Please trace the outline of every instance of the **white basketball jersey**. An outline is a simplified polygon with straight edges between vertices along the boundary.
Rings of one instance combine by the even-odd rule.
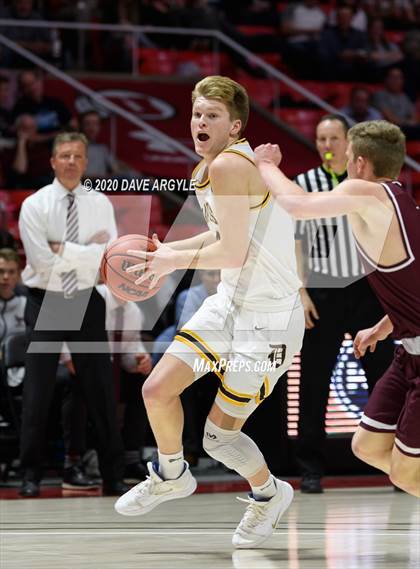
[[[241,305],[248,309],[261,311],[286,310],[293,308],[301,283],[297,275],[295,252],[294,223],[292,219],[273,199],[268,191],[259,204],[250,207],[249,226],[249,235],[250,241],[247,255],[244,265],[240,268],[222,270],[218,292],[223,292],[237,305]],[[192,177],[195,181],[196,195],[208,226],[215,235],[219,236],[219,228],[215,213],[214,198],[209,178],[206,174],[207,166],[203,160],[194,170]],[[240,139],[228,147],[223,152],[239,154],[254,164],[254,154],[246,139]]]

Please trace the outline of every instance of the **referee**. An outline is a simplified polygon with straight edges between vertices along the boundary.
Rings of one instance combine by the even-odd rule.
[[[307,493],[322,493],[321,479],[325,471],[325,417],[331,377],[345,333],[354,337],[358,330],[370,327],[385,315],[365,278],[352,233],[346,217],[337,218],[299,221],[296,228],[296,250],[299,274],[304,285],[300,292],[305,314],[306,331],[301,354],[301,369],[297,458],[302,477],[301,491]],[[331,114],[321,118],[316,130],[316,146],[322,161],[321,165],[297,176],[295,180],[306,192],[319,192],[330,191],[347,176],[346,167],[347,132],[349,127],[343,116]],[[393,351],[393,340],[387,340],[378,344],[376,351],[365,355],[362,359],[370,393],[376,382],[391,363]]]

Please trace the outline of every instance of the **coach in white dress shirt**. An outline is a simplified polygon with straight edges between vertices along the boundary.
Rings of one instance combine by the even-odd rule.
[[[103,299],[95,289],[99,265],[106,243],[117,236],[113,207],[105,195],[86,191],[80,182],[87,165],[87,140],[81,133],[62,133],[55,139],[51,161],[56,176],[52,184],[43,187],[24,201],[20,212],[19,227],[27,261],[22,277],[29,290],[26,317],[31,329],[31,343],[27,354],[23,406],[21,442],[21,466],[23,470],[23,484],[21,490],[23,496],[38,496],[42,469],[42,453],[45,440],[45,431],[62,343],[66,341],[71,352],[78,379],[82,384],[90,417],[95,428],[101,472],[104,482],[104,491],[115,495],[125,490],[121,481],[123,470],[123,448],[117,423],[110,357],[106,350],[105,307]]]

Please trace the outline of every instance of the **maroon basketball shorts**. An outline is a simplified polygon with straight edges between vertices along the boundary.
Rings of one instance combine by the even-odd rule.
[[[381,379],[377,382],[365,408],[360,425],[369,431],[381,433],[395,433],[395,444],[402,453],[410,457],[420,458],[420,355],[410,355],[402,346],[398,346],[392,363]]]

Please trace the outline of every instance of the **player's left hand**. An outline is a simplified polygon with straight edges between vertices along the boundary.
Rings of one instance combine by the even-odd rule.
[[[257,166],[261,163],[266,162],[271,162],[278,167],[282,159],[282,155],[279,146],[276,144],[271,144],[269,143],[267,144],[260,145],[254,149],[254,159]]]
[[[126,269],[126,272],[144,271],[141,277],[138,278],[135,282],[136,285],[140,284],[145,281],[150,280],[150,289],[155,287],[159,280],[164,276],[171,273],[177,269],[175,262],[176,252],[169,246],[160,242],[156,234],[153,234],[152,239],[157,248],[154,252],[149,252],[134,250],[128,250],[129,253],[138,257],[143,260],[143,262],[132,266]]]

